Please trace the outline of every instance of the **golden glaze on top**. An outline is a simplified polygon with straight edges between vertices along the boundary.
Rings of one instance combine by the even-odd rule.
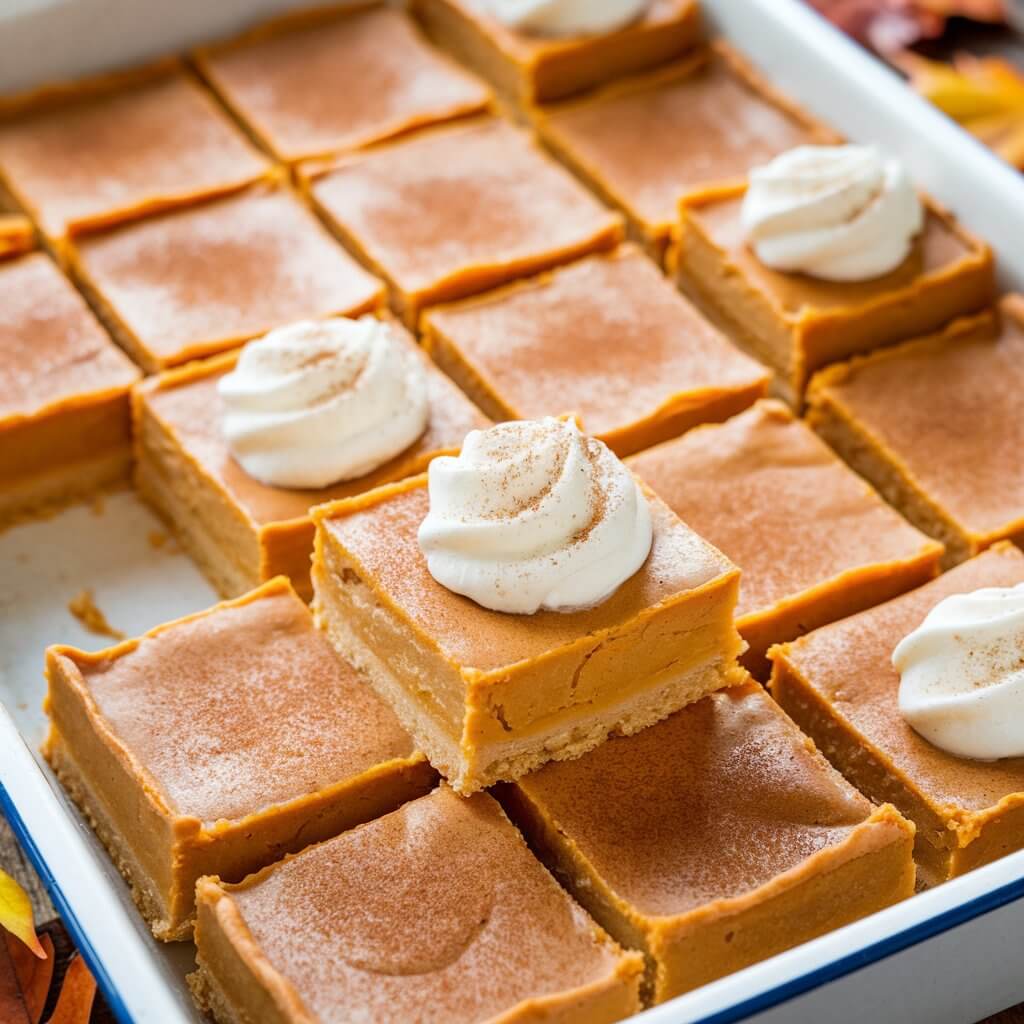
[[[101,392],[127,389],[139,376],[139,371],[108,337],[84,301],[46,255],[37,253],[0,265],[0,419],[32,415],[61,400]]]
[[[741,570],[738,617],[767,609],[777,603],[860,567],[915,558],[935,544],[899,516],[860,478],[845,466],[815,434],[777,401],[763,401],[724,424],[704,427],[631,458],[628,465],[688,524],[726,554]]]
[[[937,602],[948,596],[985,587],[1007,587],[1024,582],[1024,557],[1018,549],[1006,546],[986,552],[962,564],[920,588],[880,606],[816,630],[785,648],[787,659],[807,682],[827,699],[836,711],[883,753],[935,803],[976,811],[995,805],[1003,796],[1024,791],[1024,757],[985,763],[949,755],[919,736],[901,717],[897,704],[899,677],[890,660],[895,645],[920,624]]]
[[[220,370],[208,370],[201,365],[175,373],[166,384],[146,391],[145,402],[176,436],[184,449],[210,476],[219,481],[256,524],[263,525],[306,516],[313,505],[359,493],[422,471],[424,458],[438,451],[459,449],[467,432],[490,424],[469,400],[434,366],[400,324],[392,323],[391,328],[423,359],[427,367],[427,386],[430,412],[426,430],[408,449],[364,477],[316,490],[299,490],[268,486],[250,477],[232,457],[221,431],[222,401],[217,391],[218,382],[234,361],[223,359]]]
[[[545,812],[621,899],[646,916],[672,916],[755,890],[820,851],[843,842],[871,814],[871,805],[838,775],[757,684],[725,689],[691,704],[664,721],[630,737],[615,737],[577,760],[549,764],[516,783]]]
[[[209,823],[222,819],[235,820],[345,780],[385,761],[411,756],[414,746],[391,711],[337,654],[314,626],[308,609],[282,581],[273,581],[255,599],[243,598],[94,656],[65,648],[59,652],[80,670],[83,683],[115,736],[152,776],[174,811]]]
[[[370,1020],[384,1024],[407,1024],[411,1021],[464,1024],[493,1020],[521,1002],[605,982],[615,974],[622,956],[528,851],[524,841],[489,795],[460,798],[444,787],[377,820],[312,848],[227,891],[260,952],[295,989],[312,1016],[322,1021]]]
[[[629,621],[641,611],[676,594],[698,588],[736,569],[718,552],[678,520],[661,501],[652,500],[653,547],[643,567],[603,602],[592,609],[568,613],[542,611],[526,616],[491,611],[437,583],[430,574],[417,540],[417,531],[428,510],[427,488],[421,484],[386,496],[366,506],[323,520],[323,526],[361,566],[365,578],[373,578],[378,588],[452,660],[464,667],[487,671],[535,657],[593,633]]]
[[[750,169],[793,147],[813,141],[820,135],[809,123],[802,123],[736,72],[727,60],[713,51],[678,67],[607,87],[595,97],[548,108],[541,117],[544,132],[620,202],[651,226],[669,226],[677,220],[677,204],[684,195],[708,186],[744,179]]]
[[[336,167],[312,183],[314,197],[401,289],[412,292],[431,288],[467,269],[543,265],[544,254],[581,246],[613,232],[620,220],[596,201],[563,169],[541,153],[524,131],[496,118],[483,118],[469,124],[436,129],[340,161]]]
[[[833,282],[815,278],[805,274],[774,271],[761,263],[747,245],[740,217],[742,195],[690,207],[689,216],[705,230],[714,243],[725,251],[730,264],[759,289],[766,293],[785,314],[796,317],[805,306],[818,310],[841,309],[868,303],[898,289],[909,287],[921,276],[948,268],[973,253],[962,240],[941,218],[927,210],[925,226],[902,265],[887,274],[865,281]]]
[[[522,419],[569,413],[579,414],[587,432],[600,435],[650,416],[674,396],[754,387],[768,376],[765,368],[737,350],[699,314],[636,248],[627,244],[609,256],[595,256],[573,264],[535,282],[453,306],[437,308],[428,314],[431,324],[450,339],[502,399]]]
[[[173,212],[80,240],[76,246],[85,276],[151,353],[168,364],[228,347],[274,327],[300,319],[363,311],[375,305],[383,293],[379,282],[359,266],[330,236],[307,208],[287,190],[256,188],[239,195]]]
[[[33,210],[44,231],[52,237],[61,236],[70,228],[108,220],[155,205],[224,191],[247,183],[265,174],[269,166],[204,91],[186,73],[178,71],[127,85],[118,91],[89,91],[65,104],[29,110],[0,123],[0,171],[27,208]]]
[[[1024,298],[1010,295],[1001,302],[1001,328],[995,337],[986,320],[951,328],[947,336],[912,342],[825,373],[820,386],[844,408],[861,427],[902,461],[921,489],[966,529],[981,535],[996,534],[1024,519],[1024,418],[1021,397],[1024,393]]]
[[[273,24],[235,43],[200,51],[197,58],[204,73],[228,103],[280,159],[293,160],[359,147],[425,124],[479,111],[489,102],[489,89],[423,42],[410,19],[400,11],[376,6],[327,19],[307,16],[282,20],[279,28]]]

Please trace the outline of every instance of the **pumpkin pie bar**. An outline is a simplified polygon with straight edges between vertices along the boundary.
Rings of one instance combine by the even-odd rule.
[[[583,429],[602,440],[621,456],[674,436],[698,423],[727,418],[765,393],[770,377],[765,368],[737,350],[688,303],[639,250],[628,244],[609,254],[595,255],[534,280],[428,311],[423,318],[423,341],[434,358],[471,398],[494,420],[541,418],[546,415],[575,414]]]
[[[758,678],[766,678],[770,666],[765,655],[770,646],[889,599],[934,577],[944,549],[906,522],[779,401],[764,401],[723,424],[706,426],[634,457],[627,464],[687,523],[727,555],[742,570],[736,625],[749,646],[743,662]]]
[[[636,736],[615,738],[576,761],[550,764],[497,793],[535,852],[615,940],[647,954],[647,994],[656,1004],[809,940],[911,895],[914,889],[913,828],[892,806],[873,807],[829,765],[758,684],[748,683],[707,696]]]
[[[45,89],[28,96],[0,101],[0,179],[56,249],[66,235],[117,223],[163,209],[238,189],[269,174],[270,166],[180,63],[171,59],[151,68]]]
[[[336,654],[315,628],[309,610],[280,577],[237,600],[162,626],[97,654],[57,645],[47,651],[49,733],[43,752],[70,795],[82,809],[131,887],[134,898],[158,939],[185,939],[191,934],[196,880],[211,873],[236,881],[280,857],[384,813],[429,790],[437,778],[390,711]]]
[[[129,392],[140,373],[110,339],[84,301],[45,254],[37,253],[0,263],[0,527],[128,477],[131,462]]]
[[[364,3],[354,7],[289,15],[259,27],[234,41],[196,51],[195,62],[201,74],[256,140],[278,159],[287,162],[354,149],[427,125],[482,111],[490,101],[490,89],[427,44],[406,14],[383,5]]]
[[[314,505],[352,495],[422,472],[435,455],[456,453],[468,431],[486,426],[488,421],[429,359],[402,327],[391,324],[397,336],[425,365],[430,413],[426,430],[410,447],[367,475],[315,491],[270,486],[250,477],[232,455],[222,431],[223,406],[217,383],[236,366],[237,352],[195,362],[147,380],[134,393],[136,482],[140,495],[160,513],[222,596],[236,595],[279,573],[287,576],[304,599],[312,596],[309,575],[314,529],[308,510]]]
[[[459,790],[468,793],[502,779],[514,779],[551,759],[577,757],[615,732],[631,733],[652,724],[688,702],[744,677],[735,660],[743,646],[732,622],[739,572],[718,552],[689,529],[660,501],[649,494],[654,543],[645,564],[602,603],[583,611],[512,614],[489,610],[435,581],[417,541],[417,530],[429,510],[425,476],[313,510],[317,531],[313,570],[316,614],[333,643],[391,705],[436,768]]]
[[[660,263],[664,257],[681,198],[743,181],[749,168],[799,144],[834,140],[834,135],[770,87],[728,45],[718,42],[669,67],[609,85],[589,96],[543,107],[533,113],[533,121],[546,146],[607,202],[625,213],[631,232]]]
[[[986,587],[1011,587],[1024,583],[1024,554],[1005,542],[960,565],[922,587],[878,607],[824,627],[796,641],[773,649],[772,691],[777,700],[852,784],[872,799],[892,801],[917,827],[915,855],[925,881],[941,882],[1024,847],[1024,757],[987,762],[959,758],[931,744],[908,725],[898,707],[899,674],[890,661],[894,648],[944,598]]]
[[[339,246],[302,202],[287,189],[258,185],[244,192],[77,239],[69,252],[73,274],[122,347],[149,373],[235,347],[279,325],[301,319],[361,314],[382,305],[383,287]]]
[[[429,1024],[534,1024],[611,1024],[637,1012],[641,956],[621,951],[565,893],[533,857],[494,799],[484,793],[465,800],[445,788],[232,885],[215,878],[201,878],[197,891],[197,972],[188,979],[198,1001],[221,1024],[256,1021],[278,1024],[349,1020],[402,1024],[413,1020]]]
[[[546,37],[507,26],[488,10],[488,0],[412,0],[413,11],[425,26],[431,38],[489,81],[508,103],[523,105],[565,97],[612,79],[673,60],[699,41],[701,30],[698,0],[651,0],[645,12],[633,22],[616,31],[583,36]]]
[[[1003,538],[1024,541],[1024,436],[1020,400],[1024,382],[1024,296],[1005,296],[996,316],[990,312],[956,321],[941,332],[828,369],[814,379],[809,397],[808,420],[830,445],[914,524],[946,545],[946,565],[955,564]]]
[[[302,176],[316,206],[347,247],[389,285],[393,309],[413,328],[423,307],[465,297],[617,244],[622,235],[621,218],[600,205],[563,169],[541,152],[526,132],[496,118],[480,118],[465,124],[435,128],[331,163],[305,165]]]
[[[695,298],[749,352],[776,371],[775,390],[792,405],[800,408],[810,374],[828,364],[940,328],[958,316],[975,312],[991,302],[994,295],[993,259],[989,247],[962,228],[953,217],[929,201],[925,206],[925,223],[902,264],[884,275],[865,281],[838,282],[773,270],[760,262],[746,241],[740,215],[744,184],[682,201],[678,238],[667,258],[681,288]]]

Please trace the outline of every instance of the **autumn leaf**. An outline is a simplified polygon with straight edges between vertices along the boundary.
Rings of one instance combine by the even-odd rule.
[[[935,38],[943,34],[948,17],[957,15],[981,21],[1000,22],[1005,20],[1005,5],[1003,0],[808,0],[813,7],[848,34],[886,55],[899,51],[921,40]]]
[[[6,936],[8,952],[15,976],[21,992],[21,996],[31,1024],[39,1024],[51,985],[55,966],[55,957],[53,941],[49,934],[45,932],[39,937],[47,959],[42,960],[34,956],[28,948],[10,935]]]
[[[68,966],[57,1003],[48,1024],[88,1024],[96,992],[96,982],[81,955],[75,955]]]
[[[952,64],[932,61],[911,53],[901,54],[896,62],[908,75],[913,88],[1014,166],[1024,170],[1024,74],[1007,61],[996,57],[980,58],[965,54],[956,55]]]
[[[29,898],[23,888],[10,876],[0,869],[0,926],[20,940],[39,958],[45,958],[46,954],[35,932],[32,908]]]

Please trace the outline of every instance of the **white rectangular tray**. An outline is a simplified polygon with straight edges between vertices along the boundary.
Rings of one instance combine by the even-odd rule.
[[[180,1024],[199,1021],[181,979],[191,965],[191,946],[164,946],[151,939],[111,863],[36,753],[44,730],[42,652],[49,642],[71,642],[93,650],[106,644],[80,627],[65,607],[81,588],[91,587],[111,622],[131,635],[214,602],[214,594],[182,554],[152,545],[147,536],[159,526],[130,494],[108,498],[101,514],[86,506],[0,535],[0,702],[0,800],[117,1015],[126,1024]],[[1024,853],[1017,854],[645,1013],[643,1021],[715,1024],[741,1020],[862,1024],[866,1021],[970,1022],[1024,999],[1020,936],[1024,933]],[[1024,180],[908,91],[897,87],[893,75],[794,0],[703,0],[711,23],[757,63],[768,77],[854,140],[877,141],[906,159],[917,180],[994,245],[1004,286],[1024,289]],[[197,0],[17,0],[0,14],[0,69],[12,69],[19,45],[2,20],[36,5],[55,18],[58,8],[103,8],[106,28],[90,66],[130,62],[178,42],[213,32],[213,5]],[[236,19],[244,8],[262,12],[294,5],[287,0],[224,0]],[[16,70],[21,86],[32,73],[47,78],[72,70],[57,55],[50,66]],[[150,29],[138,17],[138,7],[175,10],[173,31],[157,18]],[[136,29],[129,37],[112,31],[122,13]],[[21,20],[17,39],[30,39],[34,28]],[[50,20],[48,33],[70,23]]]

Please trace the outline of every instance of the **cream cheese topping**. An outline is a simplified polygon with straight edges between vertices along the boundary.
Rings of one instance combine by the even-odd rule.
[[[986,760],[1024,756],[1024,584],[1006,588],[987,588],[945,598],[932,609],[921,625],[902,640],[893,651],[892,664],[900,672],[899,709],[905,720],[929,742],[959,757]]]
[[[551,419],[511,422],[467,435],[460,456],[436,458],[429,466],[430,509],[419,530],[419,543],[433,577],[444,586],[492,610],[529,615],[539,610],[572,611],[596,605],[608,597],[643,565],[652,545],[652,525],[647,499],[629,470],[603,443],[584,436],[573,422]]]
[[[789,272],[803,272],[822,279],[842,282],[868,280],[891,272],[906,259],[914,238],[921,230],[925,219],[921,202],[901,162],[885,158],[875,146],[844,145],[840,146],[801,146],[780,155],[765,166],[751,170],[741,212],[742,226],[759,261],[773,269]]]
[[[222,431],[233,455],[251,477],[269,485],[292,488],[320,488],[367,474],[412,445],[424,431],[429,416],[426,375],[423,364],[387,323],[371,317],[298,322],[272,331],[244,347],[233,371],[221,378],[218,388],[223,404]]]

